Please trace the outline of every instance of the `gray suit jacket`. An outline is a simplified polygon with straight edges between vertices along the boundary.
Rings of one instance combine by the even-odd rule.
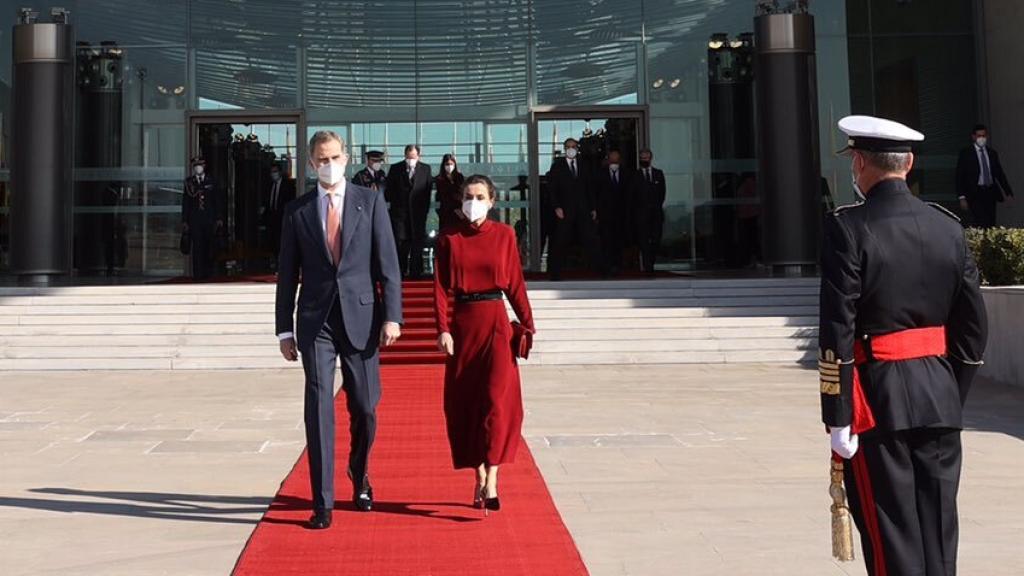
[[[363,350],[375,347],[383,320],[402,324],[401,278],[390,221],[383,195],[358,185],[347,183],[342,218],[342,259],[337,269],[332,263],[318,212],[318,192],[315,188],[286,205],[283,215],[276,297],[276,333],[295,332],[299,350],[310,348],[324,323],[333,302],[339,301],[346,334],[354,349]],[[302,287],[298,297],[297,331],[294,326],[295,296],[301,275]],[[380,295],[377,290],[378,283],[383,288]]]

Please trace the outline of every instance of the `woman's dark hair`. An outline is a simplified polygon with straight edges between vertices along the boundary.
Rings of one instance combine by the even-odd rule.
[[[458,163],[454,155],[449,153],[443,155],[441,162],[441,170],[443,171],[446,164],[450,161],[456,165],[455,171],[458,172]]]
[[[487,187],[489,199],[494,200],[496,199],[496,188],[492,180],[488,176],[477,174],[475,174],[468,177],[463,183],[461,188],[461,192],[464,196],[466,191],[471,185],[478,184],[482,184]]]

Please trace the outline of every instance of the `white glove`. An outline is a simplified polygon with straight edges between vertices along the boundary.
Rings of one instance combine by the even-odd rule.
[[[830,428],[831,444],[831,449],[844,459],[851,459],[856,453],[859,446],[859,437],[855,434],[851,434],[851,426],[847,426],[840,428]]]

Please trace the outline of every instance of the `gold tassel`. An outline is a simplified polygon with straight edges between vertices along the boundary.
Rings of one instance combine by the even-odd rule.
[[[831,512],[831,521],[832,551],[833,557],[840,561],[852,561],[854,557],[851,515],[846,500],[846,493],[843,486],[844,468],[843,462],[831,459],[831,480],[829,492],[832,499]]]

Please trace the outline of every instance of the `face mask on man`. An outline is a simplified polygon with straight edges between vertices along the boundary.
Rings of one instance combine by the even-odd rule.
[[[454,172],[456,166],[453,164],[446,164],[444,167],[445,171],[450,174]]]
[[[620,165],[616,163],[611,163],[613,164],[609,164],[609,168],[613,171],[616,172],[619,170],[620,166]]]
[[[318,178],[320,182],[327,186],[334,186],[345,178],[345,168],[342,164],[334,162],[330,162],[320,166],[317,170]]]
[[[418,159],[414,159],[410,158],[411,159],[406,159],[406,163],[409,169],[414,169],[418,163]]]
[[[275,182],[280,181],[281,177],[280,173],[275,171],[276,172],[271,172],[271,179]]]
[[[475,222],[486,216],[490,208],[487,202],[479,199],[466,199],[462,205],[462,212],[470,222]]]
[[[863,201],[866,200],[866,196],[863,191],[858,184],[858,180],[855,169],[853,168],[853,164],[851,164],[851,172],[852,186],[855,194],[859,201]]]
[[[979,137],[977,138],[976,139],[976,144],[980,147],[984,148],[987,144],[987,137]]]
[[[200,176],[204,174],[204,166],[202,165],[197,165],[193,168],[195,175]]]
[[[372,171],[377,172],[381,170],[382,168],[382,163],[380,162],[375,162],[371,163],[369,167],[370,167]]]
[[[576,148],[566,148],[565,153],[566,157],[570,159],[574,159],[577,157],[578,153],[578,149]]]

